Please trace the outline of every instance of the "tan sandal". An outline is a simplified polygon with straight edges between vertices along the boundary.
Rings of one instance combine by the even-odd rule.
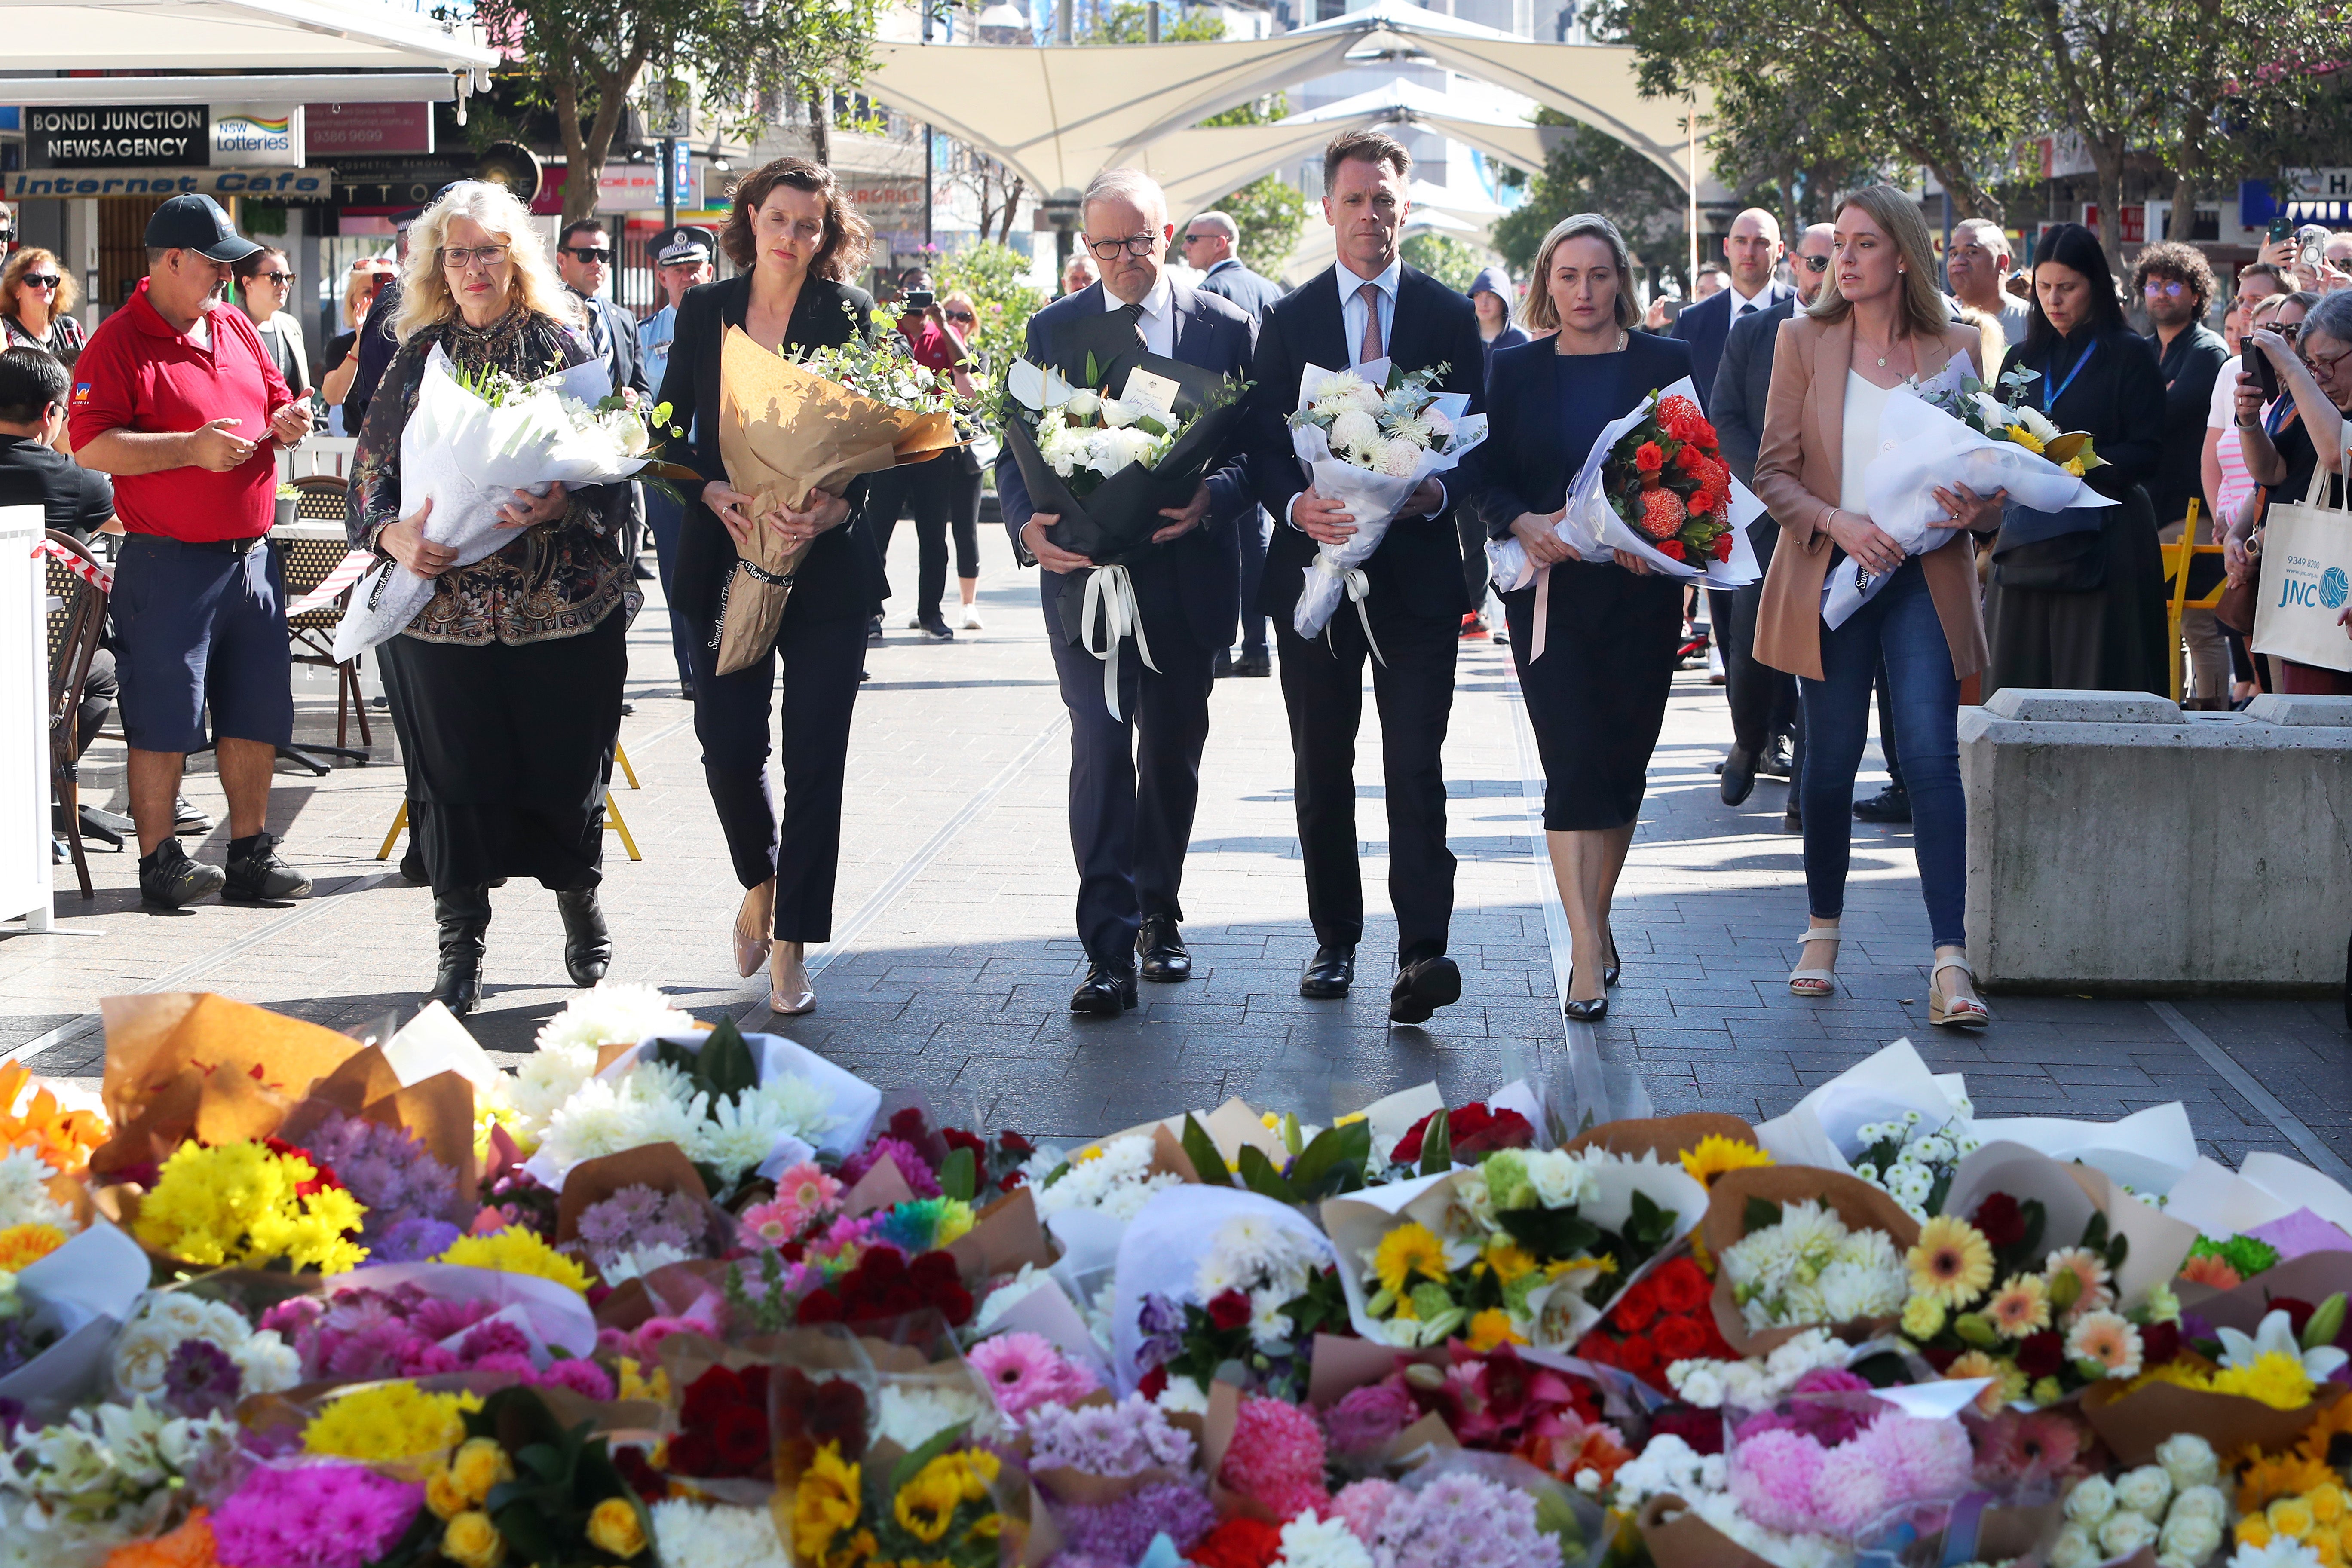
[[[1937,984],[1937,977],[1947,969],[1960,971],[1973,982],[1977,978],[1966,959],[1948,957],[1937,961],[1931,973],[1928,1013],[1930,1025],[1958,1028],[1982,1028],[1991,1021],[1990,1011],[1981,1001],[1972,996],[1946,999]]]
[[[1834,970],[1798,968],[1792,971],[1788,981],[1789,989],[1792,994],[1811,998],[1829,997],[1836,993],[1836,978]],[[1839,928],[1814,928],[1807,929],[1799,940],[1805,944],[1816,942],[1843,942]]]

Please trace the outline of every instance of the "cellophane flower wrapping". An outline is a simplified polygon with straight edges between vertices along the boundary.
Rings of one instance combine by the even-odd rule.
[[[2044,524],[2038,537],[2098,528],[2101,509],[2116,503],[2092,489],[2084,479],[2017,442],[1987,435],[1951,410],[1963,399],[1988,395],[1964,390],[1975,374],[1967,354],[1960,354],[1927,382],[1890,391],[1879,427],[1878,449],[1864,474],[1869,520],[1910,556],[1941,550],[1967,530],[1931,526],[1948,515],[1934,491],[1962,487],[1981,497],[2005,489],[2009,506],[2039,514],[2074,513]],[[1872,574],[1849,560],[1831,574],[1824,591],[1823,624],[1837,628],[1874,595],[1892,574]]]
[[[1765,512],[1762,501],[1727,471],[1711,475],[1704,486],[1728,527],[1722,535],[1728,548],[1696,563],[1661,551],[1662,539],[1627,521],[1612,497],[1612,483],[1622,489],[1630,473],[1642,468],[1638,433],[1675,399],[1683,399],[1696,414],[1698,396],[1692,380],[1685,376],[1602,428],[1569,489],[1562,518],[1555,527],[1556,535],[1587,563],[1610,563],[1620,550],[1643,560],[1654,572],[1686,580],[1704,579],[1709,589],[1732,589],[1756,582],[1761,574],[1747,535],[1748,526]],[[1487,554],[1498,591],[1523,589],[1537,574],[1518,539],[1508,537],[1488,542]],[[1667,522],[1678,523],[1688,515],[1679,510]],[[1659,496],[1675,493],[1670,485],[1654,490]],[[1711,426],[1705,444],[1712,447]],[[1662,542],[1673,542],[1671,528]]]
[[[1431,391],[1431,384],[1446,367],[1414,373],[1398,372],[1385,357],[1349,370],[1333,371],[1309,363],[1302,371],[1297,407],[1290,418],[1295,454],[1309,472],[1317,494],[1345,503],[1356,531],[1339,544],[1318,543],[1294,611],[1294,628],[1303,638],[1319,636],[1349,587],[1349,577],[1377,551],[1402,508],[1425,478],[1453,469],[1487,434],[1487,416],[1468,414],[1469,395]]]
[[[519,489],[543,495],[552,482],[573,488],[617,482],[637,473],[650,459],[641,419],[617,421],[598,416],[593,407],[610,393],[609,370],[602,360],[584,363],[528,384],[492,383],[475,389],[437,345],[430,355],[401,445],[401,513],[406,518],[431,500],[423,536],[457,552],[452,569],[478,562],[514,542],[520,531],[500,526],[498,513]],[[347,659],[397,635],[413,621],[434,594],[435,582],[388,560],[371,569],[355,586],[336,632],[335,655]]]

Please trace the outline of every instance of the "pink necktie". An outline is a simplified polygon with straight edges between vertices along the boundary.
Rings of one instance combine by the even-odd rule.
[[[1366,282],[1360,287],[1359,295],[1366,309],[1366,321],[1359,363],[1368,363],[1383,357],[1384,350],[1381,327],[1380,308],[1381,290],[1377,283]]]

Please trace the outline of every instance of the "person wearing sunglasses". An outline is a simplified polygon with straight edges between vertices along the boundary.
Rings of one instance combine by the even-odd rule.
[[[79,297],[75,283],[54,253],[37,247],[26,247],[12,254],[0,272],[0,332],[5,332],[5,347],[26,346],[43,348],[70,368],[86,339],[81,324],[69,314]]]
[[[604,359],[611,371],[614,390],[630,389],[649,397],[650,392],[635,316],[604,294],[615,253],[610,233],[599,219],[578,219],[564,227],[557,246],[557,270],[566,287],[585,303],[584,325],[581,330],[594,356]]]
[[[2168,637],[2152,486],[2157,484],[2166,440],[2166,395],[2154,345],[2133,331],[2124,316],[2115,272],[2095,233],[2077,223],[2045,230],[2035,252],[2033,312],[2024,342],[2009,349],[2002,370],[2036,372],[2024,395],[2060,430],[2089,433],[2102,465],[2088,472],[2088,486],[2118,504],[2045,513],[2009,505],[1995,543],[1985,611],[1990,655],[1982,690],[1986,699],[2003,687],[2142,692],[2169,694]]]
[[[298,316],[289,308],[293,298],[296,276],[287,252],[265,247],[233,266],[233,285],[240,308],[256,327],[289,387],[299,396],[311,391],[307,350]]]
[[[666,374],[681,303],[690,289],[714,280],[717,239],[709,230],[680,226],[656,236],[652,246],[665,303],[639,326],[639,340],[648,384],[658,389]],[[644,511],[656,552],[657,573],[668,611],[673,655],[683,699],[691,702],[695,692],[688,650],[693,634],[691,623],[671,595],[685,512],[684,499],[648,486],[643,492]]]
[[[2160,543],[2173,543],[2181,539],[2190,501],[2201,500],[2205,427],[2216,384],[2231,355],[2222,337],[2202,324],[2217,288],[2206,258],[2192,246],[2168,241],[2146,246],[2136,258],[2130,288],[2154,329],[2148,340],[2157,350],[2166,393],[2165,445],[2149,493],[2158,524]],[[2187,707],[2226,710],[2229,705],[2230,658],[2227,645],[2209,610],[2189,609],[2183,612],[2181,634],[2189,654]],[[2207,517],[2194,543],[2218,542],[2226,529]]]
[[[2344,504],[2345,410],[2352,407],[2352,290],[2320,295],[2305,290],[2290,296],[2246,341],[2246,354],[2263,353],[2274,368],[2282,395],[2264,417],[2257,379],[2250,370],[2241,374],[2236,424],[2249,475],[2262,489],[2226,542],[2228,566],[2237,581],[2259,570],[2259,557],[2248,547],[2271,503],[2301,503],[2322,468],[2329,475],[2324,504],[2334,507]],[[2291,694],[2352,696],[2352,675],[2279,658],[2277,689]]]
[[[2031,305],[2007,289],[2013,256],[2009,237],[1999,224],[1982,218],[1969,218],[1954,226],[1945,258],[1946,279],[1953,298],[1964,307],[1981,312],[1998,321],[2005,345],[2022,342],[2030,322]]]

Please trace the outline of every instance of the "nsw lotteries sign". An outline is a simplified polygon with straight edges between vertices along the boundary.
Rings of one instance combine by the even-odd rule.
[[[214,105],[210,111],[210,164],[215,167],[299,168],[305,156],[304,110],[298,106]]]

